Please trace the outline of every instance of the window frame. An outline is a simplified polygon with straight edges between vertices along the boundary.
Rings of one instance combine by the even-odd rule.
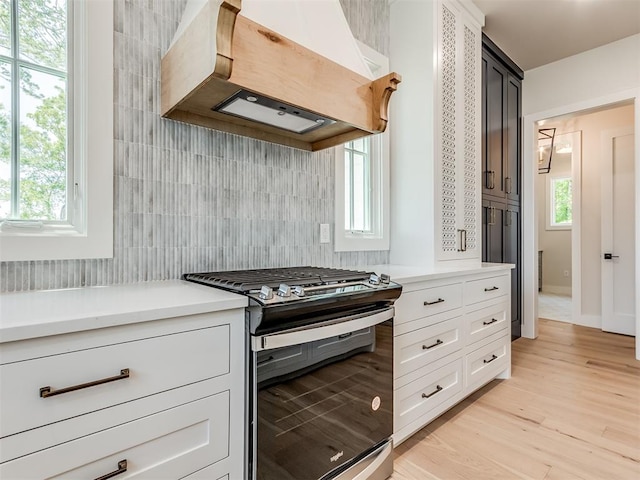
[[[351,231],[344,228],[345,222],[345,212],[347,203],[345,188],[345,149],[343,145],[335,147],[335,199],[334,248],[336,252],[353,251],[389,250],[390,241],[389,228],[389,213],[390,209],[389,194],[390,189],[389,184],[389,127],[382,133],[365,137],[369,143],[372,177],[371,191],[372,223],[370,232],[363,232]],[[389,61],[387,57],[369,47],[361,42],[357,41],[358,47],[373,75],[377,78],[389,73]]]
[[[68,129],[69,139],[69,163],[73,173],[73,192],[68,192],[69,206],[66,222],[34,222],[14,220],[6,220],[0,224],[0,261],[24,261],[96,258],[113,258],[113,252],[113,22],[113,2],[69,0],[71,11],[71,33],[69,41],[72,46],[72,63],[68,69],[69,109],[72,113]]]
[[[546,214],[546,230],[571,230],[573,225],[573,215],[571,223],[557,223],[555,220],[555,207],[556,203],[555,198],[555,184],[557,181],[568,180],[571,185],[571,191],[572,203],[573,201],[573,179],[571,174],[569,171],[568,173],[549,176],[547,182],[547,192],[546,199],[547,203]]]

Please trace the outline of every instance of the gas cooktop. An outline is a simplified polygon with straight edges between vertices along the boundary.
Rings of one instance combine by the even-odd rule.
[[[246,295],[264,304],[282,303],[322,296],[342,296],[368,289],[382,289],[396,287],[387,275],[377,275],[371,272],[331,268],[307,266],[303,267],[293,267],[196,273],[185,274],[184,279],[190,281]]]
[[[281,331],[290,328],[296,328],[333,319],[337,317],[360,314],[392,305],[400,295],[402,286],[390,280],[389,275],[378,275],[372,272],[332,268],[307,266],[214,272],[189,273],[182,276],[186,280],[248,296],[249,332],[253,335]]]
[[[369,278],[369,272],[306,266],[304,267],[293,267],[227,271],[217,272],[195,273],[186,274],[185,279],[239,293],[246,293],[261,288],[266,285],[272,288],[277,288],[283,283],[304,286],[319,285],[349,281],[357,281]]]

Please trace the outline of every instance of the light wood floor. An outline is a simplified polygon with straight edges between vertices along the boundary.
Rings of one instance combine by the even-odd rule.
[[[521,338],[512,343],[512,379],[492,382],[397,447],[393,480],[441,480],[524,479],[571,480],[579,479],[616,480],[640,480],[640,362],[634,358],[634,339],[597,330],[549,320],[540,320],[539,338],[535,340]]]

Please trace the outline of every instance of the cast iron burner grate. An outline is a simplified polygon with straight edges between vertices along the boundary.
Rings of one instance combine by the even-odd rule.
[[[258,290],[265,285],[276,289],[280,284],[285,283],[291,286],[300,286],[307,287],[313,285],[322,285],[326,284],[366,280],[371,274],[367,272],[342,269],[304,266],[306,267],[292,267],[214,272],[196,273],[185,274],[183,279],[206,285],[220,288],[239,293],[246,293],[254,290]]]

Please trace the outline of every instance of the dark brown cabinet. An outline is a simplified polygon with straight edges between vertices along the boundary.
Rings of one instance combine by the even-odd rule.
[[[483,258],[484,262],[511,263],[517,265],[512,272],[511,318],[512,324],[512,339],[520,337],[522,314],[521,253],[521,217],[520,213],[522,160],[521,103],[522,70],[501,51],[487,36],[483,34],[482,73],[482,138]]]
[[[505,225],[505,219],[506,203],[502,201],[489,200],[484,198],[482,202],[483,212],[483,260],[487,262],[498,263],[505,263],[504,257],[505,255],[505,234],[503,226]]]
[[[521,79],[514,74],[487,49],[483,47],[482,70],[483,86],[482,91],[482,101],[483,133],[482,140],[483,194],[498,198],[505,198],[513,202],[520,202],[521,156]]]
[[[506,73],[504,68],[488,53],[483,50],[482,67],[482,105],[483,133],[482,138],[483,194],[504,198],[505,194],[505,179],[506,175],[505,152],[507,133],[505,105],[506,101]]]
[[[505,153],[506,155],[505,163],[507,168],[504,174],[505,192],[508,201],[520,203],[521,197],[522,143],[522,137],[521,130],[522,126],[521,97],[521,79],[509,74],[507,80],[506,94],[507,98],[507,102],[506,109],[507,113],[506,124],[507,128]]]

